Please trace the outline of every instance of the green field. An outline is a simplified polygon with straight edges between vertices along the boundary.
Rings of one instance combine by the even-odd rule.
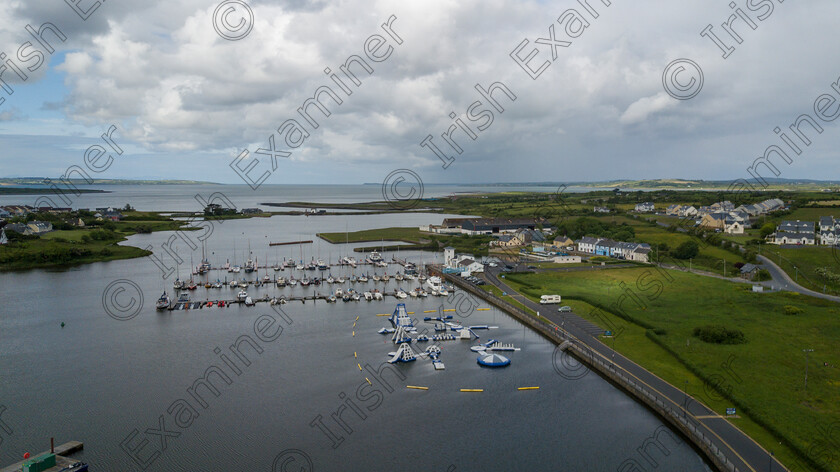
[[[366,242],[381,241],[399,241],[413,243],[419,243],[423,236],[417,227],[390,227],[388,228],[383,228],[350,232],[318,233],[319,237],[333,244]]]
[[[815,291],[835,295],[840,295],[840,250],[825,246],[806,246],[794,248],[783,248],[770,244],[761,246],[761,254],[767,257],[782,268],[798,284]],[[828,272],[818,272],[818,268]]]
[[[100,240],[86,238],[83,242],[83,236],[92,234],[92,230],[84,229],[76,230],[54,231],[36,239],[12,242],[5,246],[0,246],[0,270],[14,270],[38,268],[69,266],[95,262],[134,258],[148,256],[150,252],[136,247],[119,245],[118,243],[125,240],[125,233],[113,233],[112,237]]]
[[[611,317],[613,325],[626,327],[615,341],[616,349],[677,387],[689,380],[694,396],[719,412],[726,406],[736,406],[744,418],[730,420],[769,450],[773,450],[783,463],[793,464],[794,454],[805,457],[809,448],[823,441],[815,427],[840,420],[840,352],[836,345],[840,334],[840,307],[836,303],[790,293],[751,293],[749,284],[739,284],[677,271],[658,272],[654,269],[627,268],[604,271],[564,273],[512,274],[505,278],[523,293],[536,301],[543,293],[560,293],[568,304],[584,302],[616,313],[621,312],[625,318]],[[692,335],[693,328],[707,325],[721,325],[743,331],[748,342],[735,345],[709,344]],[[724,379],[726,400],[716,401],[723,394],[696,385],[699,380],[687,377],[683,369],[708,382]],[[805,348],[815,349],[810,358],[807,394],[804,389]],[[803,313],[796,315],[785,314],[785,305],[802,309]],[[631,289],[642,304],[637,304],[627,294]],[[620,311],[615,304],[624,294],[624,301]],[[840,470],[836,464],[821,470]],[[592,319],[605,328],[603,318]],[[651,343],[659,344],[660,349],[652,348]],[[729,363],[732,369],[722,369]]]

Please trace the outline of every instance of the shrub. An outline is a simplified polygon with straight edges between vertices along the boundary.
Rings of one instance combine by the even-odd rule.
[[[692,335],[699,338],[704,342],[716,344],[741,344],[746,342],[745,334],[741,331],[736,329],[729,329],[721,325],[708,325],[694,328]]]
[[[770,272],[768,270],[764,269],[759,269],[756,274],[754,278],[755,281],[765,281],[772,280],[772,276]]]
[[[782,308],[784,309],[783,310],[785,315],[798,315],[804,312],[805,311],[800,308],[795,306],[787,305]]]
[[[677,247],[673,252],[673,256],[678,259],[688,259],[696,257],[699,252],[699,246],[697,242],[692,240],[684,242]]]

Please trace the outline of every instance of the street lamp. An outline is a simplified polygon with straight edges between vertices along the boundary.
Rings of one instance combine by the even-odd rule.
[[[807,381],[808,373],[809,353],[815,351],[812,349],[802,349],[804,350],[802,351],[806,353],[806,361],[805,378],[804,385],[805,391],[807,394]]]

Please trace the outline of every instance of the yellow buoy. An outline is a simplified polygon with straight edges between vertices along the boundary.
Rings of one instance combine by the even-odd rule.
[[[411,389],[428,390],[428,387],[417,386],[413,386],[409,385],[405,387]]]
[[[359,363],[357,363],[357,365],[360,371],[362,371],[362,369]]]
[[[536,386],[534,387],[519,387],[518,390],[537,390],[541,387]]]
[[[372,384],[368,378],[366,376],[365,378],[369,385],[373,385]]]
[[[483,389],[460,389],[461,392],[483,392]]]

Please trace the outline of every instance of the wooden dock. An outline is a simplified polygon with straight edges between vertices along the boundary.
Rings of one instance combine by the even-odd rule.
[[[56,466],[47,470],[47,472],[57,472],[64,468],[78,461],[64,456],[77,452],[83,449],[83,443],[78,441],[71,441],[55,447],[56,462]],[[11,465],[0,470],[0,472],[20,472],[25,461],[21,461],[12,465]],[[31,455],[31,459],[45,454],[50,454],[49,450],[40,453]]]

